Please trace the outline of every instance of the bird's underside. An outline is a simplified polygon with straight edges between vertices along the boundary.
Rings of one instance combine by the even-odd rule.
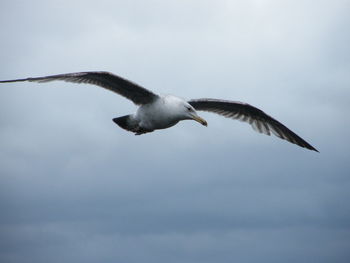
[[[83,83],[96,85],[116,93],[134,102],[135,104],[140,106],[138,110],[135,114],[115,118],[112,120],[122,128],[138,135],[151,132],[157,129],[162,129],[170,127],[182,120],[191,119],[196,121],[206,126],[206,121],[197,115],[197,111],[206,111],[215,113],[232,119],[236,119],[250,124],[258,132],[268,135],[272,133],[278,137],[292,143],[310,150],[317,151],[316,149],[284,125],[254,106],[242,102],[213,99],[199,99],[187,101],[174,96],[160,96],[128,80],[107,72],[81,72],[77,73],[71,73],[32,78],[17,79],[0,81],[0,83],[6,83],[27,81],[32,82],[46,82],[60,80],[76,83]]]

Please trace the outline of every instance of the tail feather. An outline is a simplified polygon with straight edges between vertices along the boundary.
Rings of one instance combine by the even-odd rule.
[[[135,121],[132,115],[126,115],[121,117],[115,118],[113,119],[113,123],[114,122],[119,126],[124,129],[128,131],[134,132],[138,132],[137,131],[139,128],[137,121]]]
[[[126,115],[116,118],[113,119],[113,120],[117,125],[126,130],[135,133],[135,135],[139,135],[147,133],[154,131],[152,130],[148,130],[143,128],[139,126],[139,121],[135,119],[133,115]]]

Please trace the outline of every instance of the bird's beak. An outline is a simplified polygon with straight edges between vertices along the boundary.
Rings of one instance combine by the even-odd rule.
[[[196,121],[205,126],[207,126],[207,121],[197,115],[192,115],[192,119]]]

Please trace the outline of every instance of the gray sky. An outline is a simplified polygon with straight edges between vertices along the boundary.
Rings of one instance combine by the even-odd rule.
[[[132,80],[155,92],[175,94],[187,98],[209,97],[245,101],[258,107],[282,122],[318,149],[320,154],[297,147],[277,138],[255,133],[248,125],[210,114],[201,114],[209,123],[208,129],[194,122],[183,122],[173,128],[141,136],[135,136],[117,127],[111,120],[116,117],[131,113],[136,109],[132,103],[105,90],[91,86],[56,82],[44,84],[22,83],[0,85],[0,262],[108,262],[205,262],[350,262],[349,154],[350,43],[350,1],[340,0],[310,1],[243,0],[239,1],[150,1],[5,1],[0,2],[1,64],[0,80],[90,70],[107,70]]]

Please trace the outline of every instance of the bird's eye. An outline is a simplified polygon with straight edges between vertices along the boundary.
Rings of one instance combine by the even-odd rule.
[[[188,112],[189,111],[192,111],[192,108],[191,107],[187,107]]]

